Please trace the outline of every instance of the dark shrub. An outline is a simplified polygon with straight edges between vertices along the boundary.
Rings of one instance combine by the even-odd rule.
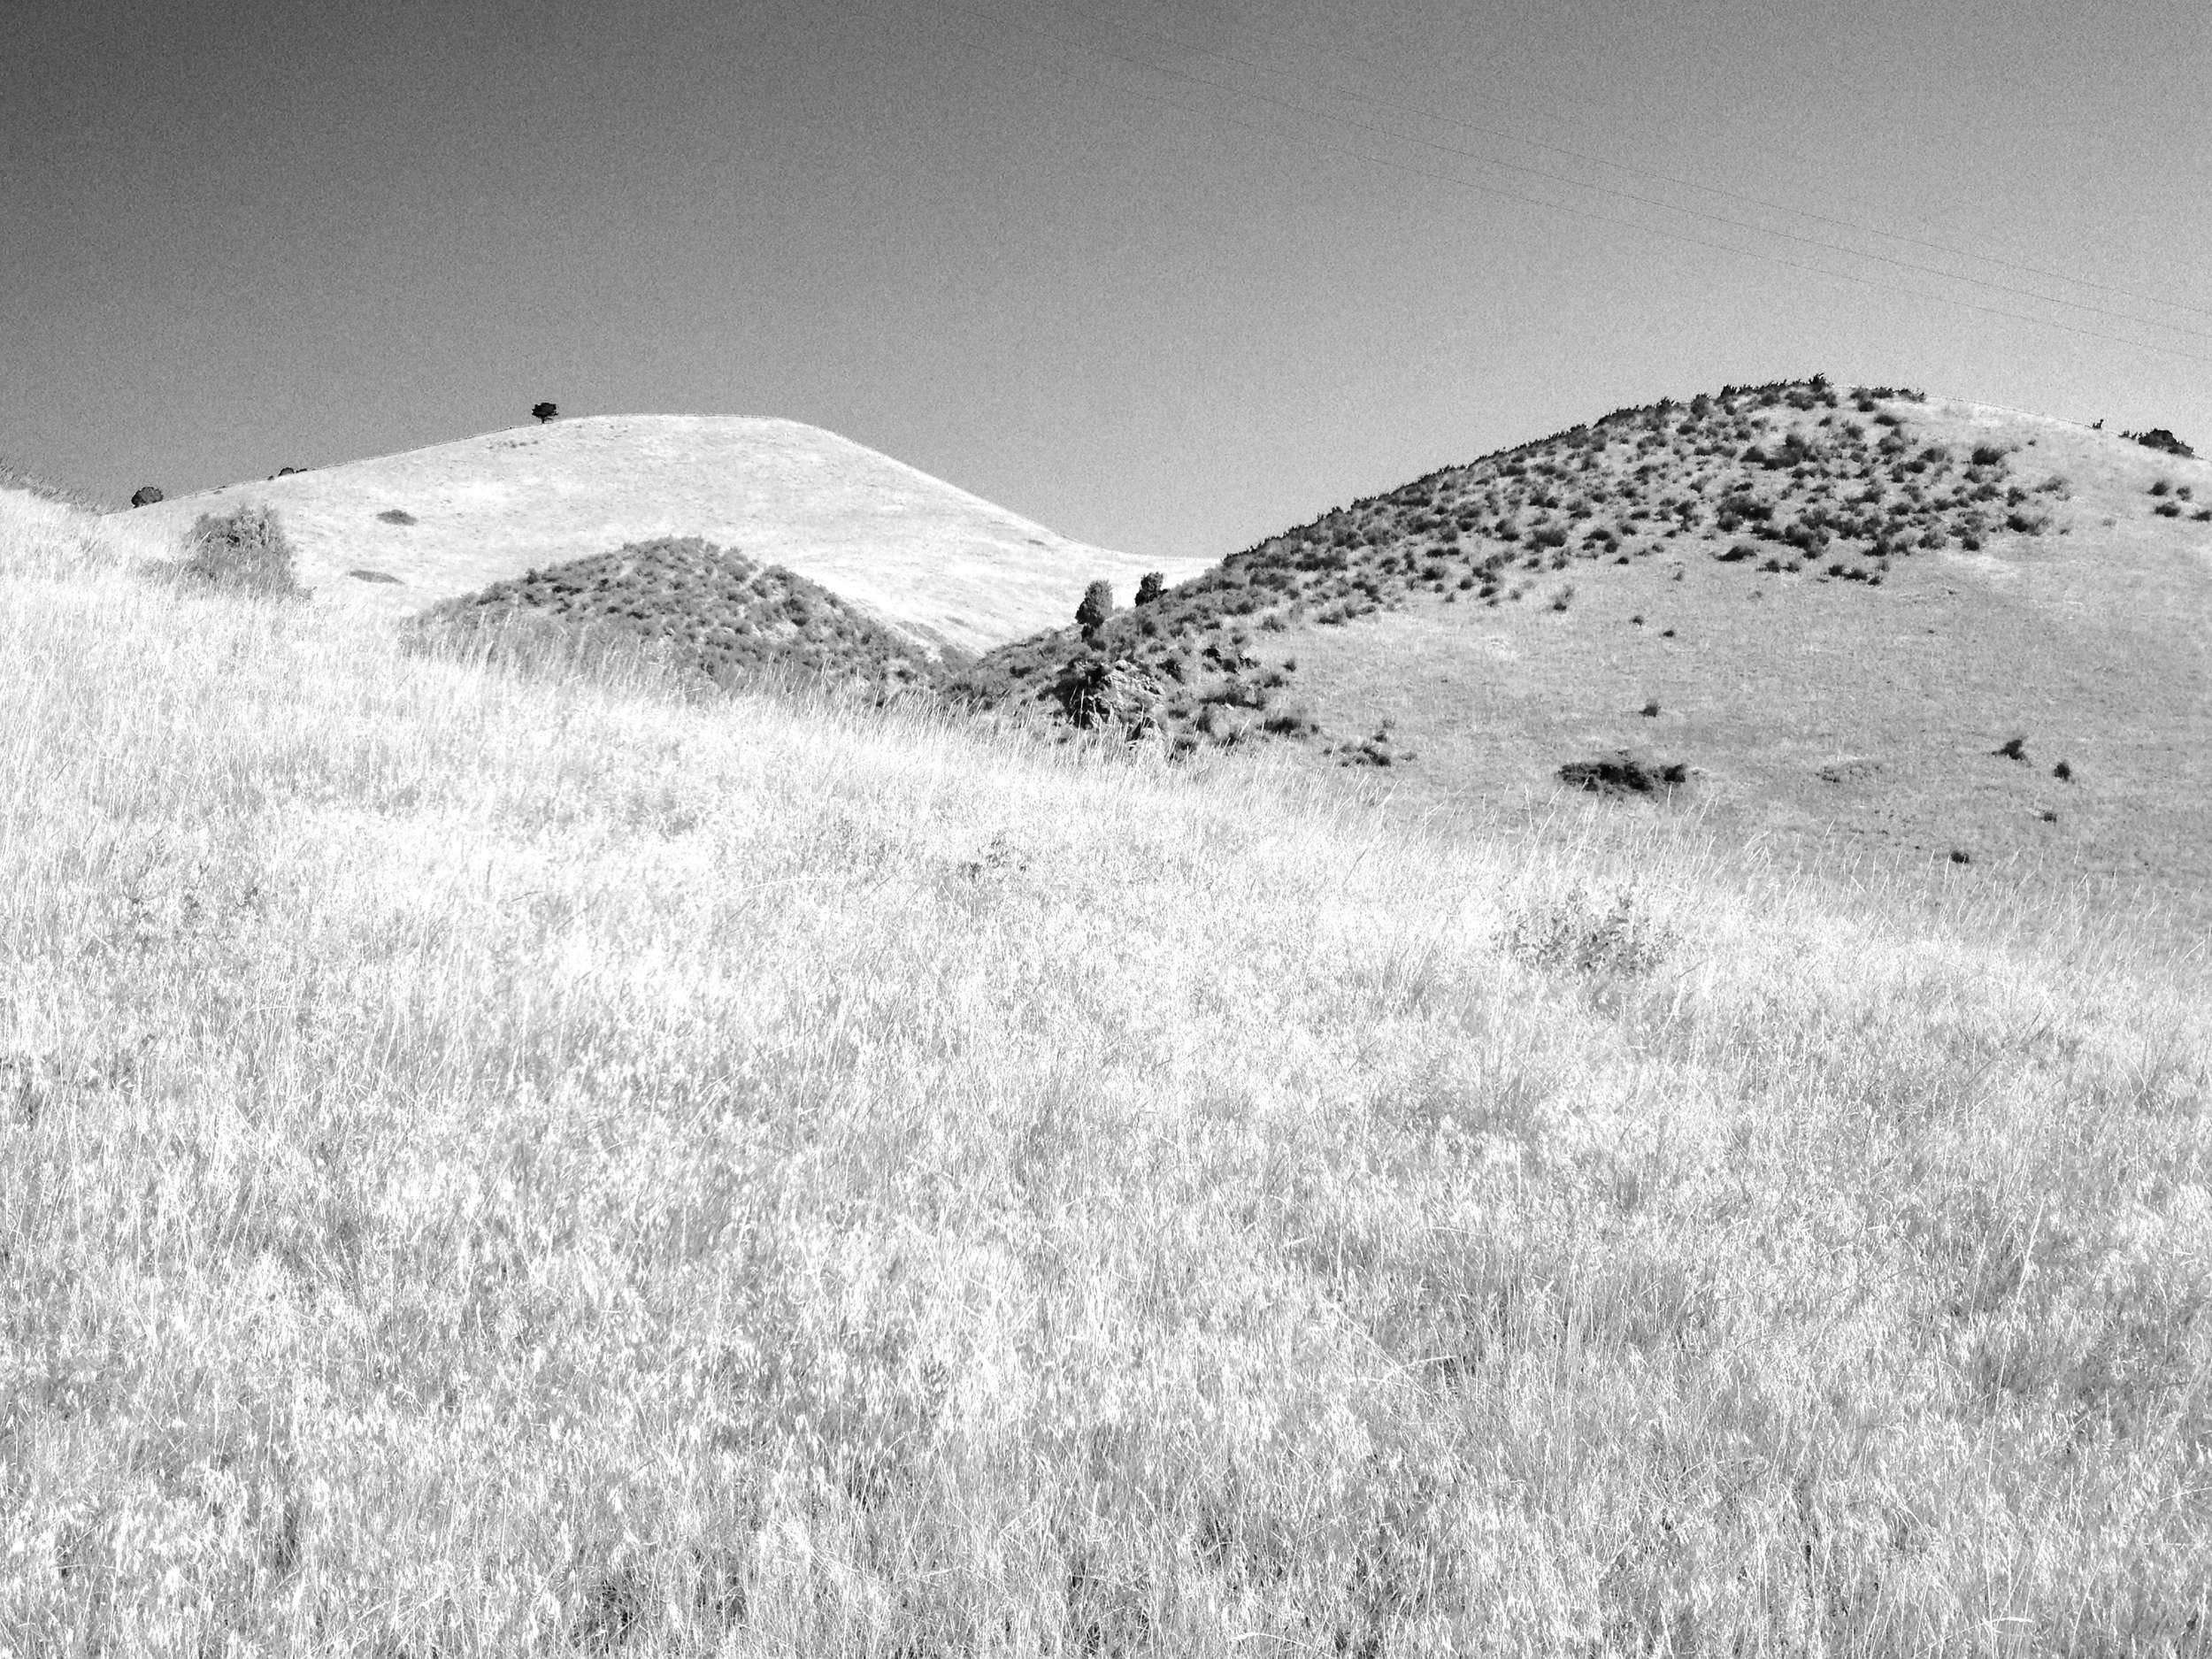
[[[557,417],[557,409],[556,404],[550,402],[541,402],[532,408],[531,414],[541,424],[549,423]]]
[[[2016,735],[2007,740],[1993,754],[1997,757],[2017,760],[2025,760],[2024,748],[2026,741],[2025,735]]]
[[[1686,763],[1644,762],[1622,753],[1610,757],[1567,763],[1558,770],[1561,781],[1601,794],[1647,794],[1686,784],[1688,769]]]
[[[380,521],[398,526],[410,526],[418,522],[414,516],[402,509],[391,508],[375,515]]]
[[[1144,574],[1141,579],[1133,603],[1140,607],[1148,605],[1162,596],[1166,586],[1164,572],[1151,572]]]
[[[1110,584],[1101,578],[1089,583],[1075,613],[1075,621],[1086,634],[1095,632],[1113,612],[1113,600]]]
[[[2062,781],[2070,781],[2073,775],[2070,764],[2067,760],[2062,759],[2055,764],[2052,775]]]
[[[1984,445],[1976,447],[1971,453],[1971,464],[1978,466],[1986,466],[1998,465],[2004,461],[2008,452],[2001,446]]]
[[[2171,431],[2162,428],[2154,428],[2143,432],[2124,432],[2121,435],[2146,447],[2184,458],[2193,458],[2195,452],[2192,447],[2180,440]]]

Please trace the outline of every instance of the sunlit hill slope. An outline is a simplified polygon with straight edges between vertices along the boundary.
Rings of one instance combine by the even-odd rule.
[[[1217,757],[989,733],[942,713],[680,695],[653,678],[506,672],[414,650],[372,617],[201,592],[134,574],[169,552],[142,514],[102,517],[0,495],[0,1648],[27,1654],[1470,1654],[2193,1652],[2212,1624],[2212,1038],[2200,967],[2144,951],[2078,905],[2016,919],[1960,888],[1939,910],[1684,844],[1596,810],[1508,837],[1400,823]]]
[[[298,554],[299,576],[319,604],[397,618],[499,581],[662,537],[701,537],[760,565],[783,566],[834,593],[930,654],[970,655],[1053,626],[1072,612],[1087,580],[1102,576],[1132,588],[1144,566],[1131,557],[1079,544],[849,440],[795,421],[732,417],[628,415],[574,419],[202,492],[137,510],[137,516],[172,532],[246,503],[273,506]]]

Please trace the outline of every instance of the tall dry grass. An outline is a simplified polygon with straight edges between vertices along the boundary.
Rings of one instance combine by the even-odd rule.
[[[0,1649],[27,1654],[807,1654],[2153,1653],[2203,1648],[2212,1594],[2208,1022],[2196,979],[2108,949],[2023,951],[2007,931],[1563,826],[1515,845],[1391,829],[1233,770],[1190,776],[932,722],[768,698],[706,706],[612,677],[428,659],[302,609],[180,595],[133,578],[129,526],[6,497],[0,544]]]

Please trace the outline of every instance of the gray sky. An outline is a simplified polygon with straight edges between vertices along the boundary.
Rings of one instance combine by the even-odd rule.
[[[777,414],[826,426],[1076,536],[1145,555],[1217,557],[1342,501],[1633,403],[1823,370],[2116,426],[2167,426],[2212,454],[2212,10],[2200,0],[1628,4],[1417,0],[884,0],[585,4],[573,0],[267,0],[179,6],[8,0],[0,65],[0,455],[115,501],[150,481],[173,493],[521,425],[541,397],[565,411]]]

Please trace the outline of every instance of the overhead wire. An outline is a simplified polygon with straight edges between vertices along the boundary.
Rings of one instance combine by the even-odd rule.
[[[1444,183],[1594,222],[1620,226],[1663,240],[1709,249],[1772,265],[1849,282],[1863,288],[2116,344],[2180,361],[2212,364],[2212,357],[1954,296],[1934,293],[1647,223],[1638,219],[1530,195],[1452,173],[1439,172],[1237,117],[1217,109],[1180,103],[1155,92],[1080,75],[1033,58],[1018,57],[977,40],[960,39],[958,45],[1022,68],[1035,70],[1266,136],[1432,181]],[[972,20],[987,20],[944,0],[918,0],[919,4]],[[1974,279],[1953,276],[1950,280],[1973,283]]]
[[[2099,281],[1928,238],[1899,232],[1532,138],[1462,117],[1377,96],[1349,86],[1300,75],[1251,58],[1194,43],[1156,27],[1128,26],[1156,39],[1293,84],[1354,99],[1375,108],[1457,127],[1509,143],[1824,224],[1865,235],[1875,236],[2150,304],[2212,317],[2212,307]],[[2154,318],[2127,318],[2149,326],[2179,326]],[[1978,281],[1965,273],[1940,272],[1950,280]],[[2055,303],[2076,303],[2056,296],[2033,296]]]
[[[1252,100],[1294,113],[1486,166],[1539,178],[1564,186],[1848,257],[1868,260],[1898,269],[2077,311],[2143,327],[2155,327],[2212,342],[2212,331],[2133,314],[1803,235],[1512,162],[1308,106],[1108,48],[1096,47],[1025,21],[1016,26],[1064,45],[1207,88]],[[1010,20],[948,0],[924,0],[925,4],[977,22],[1002,25]],[[2166,349],[2139,342],[2130,342],[2154,350]]]

